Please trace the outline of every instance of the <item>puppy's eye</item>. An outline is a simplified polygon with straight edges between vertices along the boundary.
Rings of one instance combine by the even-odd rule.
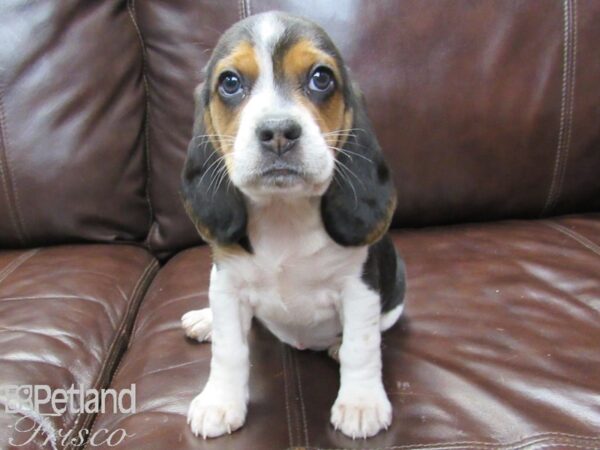
[[[334,77],[332,71],[328,68],[323,66],[319,66],[314,69],[311,74],[309,79],[308,88],[310,91],[321,94],[328,93],[332,91],[334,87],[335,83]]]
[[[242,93],[243,88],[240,76],[233,72],[228,71],[221,74],[219,81],[219,93],[224,97],[233,97],[238,95]]]

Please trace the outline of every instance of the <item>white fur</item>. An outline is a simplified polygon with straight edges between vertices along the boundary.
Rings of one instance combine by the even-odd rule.
[[[331,180],[335,162],[333,152],[328,148],[315,120],[306,108],[280,96],[274,88],[271,50],[284,28],[275,14],[267,14],[258,23],[255,33],[259,58],[260,75],[241,114],[229,174],[232,182],[245,194],[249,220],[247,230],[253,252],[222,253],[212,270],[209,291],[210,309],[192,311],[183,316],[182,323],[187,335],[202,341],[212,339],[212,355],[210,376],[203,391],[193,401],[187,414],[193,433],[207,438],[229,433],[243,425],[247,410],[249,365],[247,335],[253,315],[282,341],[298,349],[332,349],[331,353],[340,358],[341,388],[330,414],[333,426],[352,438],[372,436],[391,423],[391,406],[383,387],[381,376],[380,332],[394,324],[402,311],[401,306],[381,317],[379,295],[368,287],[362,279],[363,266],[367,257],[368,247],[343,247],[334,242],[324,229],[320,212],[320,198]],[[301,153],[305,179],[279,190],[271,185],[263,186],[254,182],[262,153],[255,135],[256,126],[268,115],[284,114],[301,124],[302,134],[297,151]]]
[[[402,303],[397,306],[391,310],[383,314],[381,318],[381,328],[380,326],[382,332],[387,330],[397,322],[399,318],[402,314],[404,309],[404,303]]]
[[[252,314],[248,304],[242,301],[237,290],[232,285],[227,272],[219,272],[214,265],[211,274],[209,292],[210,308],[213,314],[212,321],[212,351],[211,368],[209,378],[202,392],[194,398],[188,411],[188,421],[194,434],[209,437],[216,437],[233,431],[241,427],[245,420],[248,399],[249,353],[246,336],[250,327]]]
[[[188,417],[194,433],[207,437],[218,436],[239,428],[245,420],[248,390],[248,350],[246,338],[251,316],[255,317],[281,340],[299,349],[326,349],[340,343],[339,335],[344,333],[339,353],[341,380],[340,392],[332,409],[331,419],[333,426],[352,438],[372,436],[391,423],[391,409],[381,379],[380,332],[393,324],[402,312],[401,306],[381,316],[379,295],[370,289],[361,278],[362,268],[367,256],[367,247],[343,247],[336,244],[325,232],[320,217],[317,198],[283,200],[274,198],[257,203],[249,201],[249,236],[255,254],[238,253],[220,260],[211,272],[210,299],[212,314],[213,355],[210,378],[204,390],[191,404]],[[186,332],[193,337],[210,334],[210,316],[207,310],[188,312],[182,319]]]
[[[235,275],[237,287],[254,311],[254,315],[270,329],[280,340],[300,349],[310,348],[320,350],[325,349],[338,341],[342,328],[339,312],[342,290],[347,279],[360,278],[362,267],[367,255],[366,247],[351,248],[338,246],[326,233],[322,224],[318,206],[319,198],[295,199],[286,202],[279,199],[250,204],[249,236],[254,249],[254,256],[245,255],[228,259],[221,264],[218,270],[229,271]]]
[[[298,147],[295,151],[301,156],[304,175],[308,182],[299,181],[294,186],[286,186],[285,193],[288,197],[295,195],[321,195],[326,189],[334,171],[334,156],[327,144],[316,121],[307,108],[281,95],[275,87],[272,58],[273,47],[285,28],[279,21],[276,13],[265,14],[254,31],[256,43],[255,50],[258,57],[259,75],[240,116],[240,123],[233,147],[229,174],[232,182],[248,196],[256,198],[273,193],[273,186],[266,187],[255,182],[264,153],[256,136],[256,126],[268,117],[281,116],[294,120],[302,127],[302,133]]]
[[[200,342],[206,342],[211,340],[212,326],[212,312],[209,307],[203,309],[190,311],[182,316],[181,320],[183,328],[187,336]]]

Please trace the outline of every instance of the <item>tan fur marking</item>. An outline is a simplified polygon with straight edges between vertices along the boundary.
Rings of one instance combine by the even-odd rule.
[[[322,64],[332,69],[339,87],[328,100],[321,104],[316,105],[298,91],[296,95],[296,100],[301,103],[312,113],[323,134],[342,129],[345,119],[344,115],[345,105],[339,84],[341,81],[340,70],[334,58],[319,49],[309,39],[303,39],[292,46],[283,57],[282,65],[285,76],[291,83],[296,83],[300,80],[304,81],[311,69],[318,64]],[[337,137],[326,139],[329,145],[335,145]]]
[[[386,214],[382,220],[378,223],[376,225],[371,232],[367,235],[365,245],[370,245],[378,241],[387,231],[391,223],[396,206],[397,201],[396,194],[394,193],[386,210]]]
[[[188,215],[194,224],[198,232],[204,241],[209,242],[212,240],[212,235],[207,227],[199,220],[195,214],[191,205],[188,201],[184,200],[184,207]]]
[[[243,108],[244,103],[234,108],[229,106],[224,103],[216,91],[219,75],[223,72],[229,70],[234,70],[244,77],[244,79],[254,82],[258,76],[259,70],[256,53],[251,44],[247,41],[243,41],[233,49],[231,53],[222,59],[217,63],[214,71],[213,84],[211,92],[211,98],[204,118],[207,134],[216,135],[220,137],[217,143],[212,137],[211,140],[216,149],[223,155],[231,153],[233,149],[233,142],[238,131],[240,119],[240,114]],[[229,168],[230,158],[225,158],[225,161]]]
[[[213,81],[213,91],[216,87],[218,80],[218,75],[227,70],[235,70],[249,80],[253,82],[258,78],[259,72],[259,68],[255,51],[253,46],[247,41],[241,41],[231,52],[231,53],[223,58],[216,64],[214,72],[216,77]]]
[[[344,131],[331,137],[334,141],[334,146],[342,149],[351,133],[351,131]],[[345,111],[343,124],[340,130],[349,130],[352,128],[353,118],[353,110],[350,108]],[[327,139],[326,138],[327,143],[332,146]]]
[[[333,70],[336,77],[339,81],[339,69],[334,58],[316,47],[309,39],[302,39],[289,48],[283,58],[282,65],[284,72],[289,79],[299,79],[304,77],[307,73],[317,62],[328,66]]]
[[[215,243],[210,244],[213,260],[218,263],[222,262],[232,257],[247,254],[246,250],[237,244],[227,245],[219,245]]]
[[[231,164],[232,158],[228,156],[233,152],[233,142],[238,132],[240,111],[233,111],[228,108],[218,99],[216,100],[211,100],[209,107],[204,114],[205,129],[213,146],[220,155],[225,155],[224,160],[230,174],[232,169]]]

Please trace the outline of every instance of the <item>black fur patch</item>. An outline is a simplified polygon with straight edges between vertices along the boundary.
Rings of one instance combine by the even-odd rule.
[[[356,246],[370,244],[369,240],[376,241],[385,232],[391,218],[392,209],[395,199],[395,189],[382,153],[366,113],[364,105],[356,96],[352,96],[349,100],[354,112],[352,130],[341,151],[337,153],[336,164],[336,172],[330,186],[322,198],[321,209],[324,224],[328,233],[338,244],[346,246]]]
[[[385,235],[382,239],[369,247],[368,256],[363,268],[363,272],[362,277],[367,285],[380,294],[380,298],[381,310],[383,313],[391,310],[402,303],[404,299],[406,285],[405,276],[405,267],[403,261],[397,252],[389,235]]]
[[[251,253],[251,248],[247,234],[247,212],[242,193],[226,179],[220,180],[221,176],[228,177],[224,163],[219,154],[205,134],[204,119],[204,98],[207,94],[208,86],[206,82],[196,97],[196,109],[193,136],[189,144],[187,156],[181,178],[181,192],[188,213],[202,236],[206,241],[224,245],[238,244]]]

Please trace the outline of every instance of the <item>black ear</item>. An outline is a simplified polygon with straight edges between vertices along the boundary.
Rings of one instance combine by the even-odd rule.
[[[393,181],[367,115],[364,103],[356,94],[351,94],[349,105],[353,110],[353,123],[342,148],[336,155],[336,167],[334,177],[321,202],[321,213],[325,228],[331,238],[339,244],[345,246],[369,245],[380,239],[388,229],[394,211],[396,199]]]
[[[187,156],[182,174],[182,196],[188,213],[202,237],[207,241],[219,245],[241,244],[246,250],[250,251],[246,228],[247,222],[247,214],[245,202],[242,194],[230,181],[224,159],[212,143],[215,136],[207,136],[204,110],[207,102],[207,94],[202,86],[195,91],[196,110],[193,136],[189,144]]]

